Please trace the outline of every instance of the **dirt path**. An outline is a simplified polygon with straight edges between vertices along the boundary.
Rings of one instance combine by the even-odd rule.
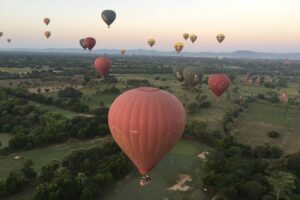
[[[167,190],[174,191],[179,191],[183,192],[184,191],[188,191],[190,188],[190,186],[186,185],[186,183],[192,181],[192,179],[190,175],[180,174],[179,175],[179,179],[178,179],[176,184],[168,188]]]

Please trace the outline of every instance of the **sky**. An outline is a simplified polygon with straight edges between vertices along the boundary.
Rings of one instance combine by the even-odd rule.
[[[138,48],[150,49],[146,42],[148,38],[156,38],[156,44],[152,49],[166,51],[174,51],[173,46],[175,42],[184,42],[184,51],[194,52],[201,51],[207,51],[220,52],[240,50],[247,50],[271,52],[300,52],[300,0],[104,0],[0,0],[0,32],[5,33],[0,39],[0,48],[80,48],[79,39],[90,36],[97,40],[96,49],[108,48],[113,49],[134,49]],[[108,28],[101,18],[101,12],[106,9],[113,9],[117,14],[116,21]],[[199,36],[194,45],[189,41],[185,43],[181,34],[185,32]],[[215,41],[217,33],[224,33],[226,37],[225,41],[220,45]],[[51,18],[51,22],[47,27],[42,21],[45,16]],[[48,30],[52,32],[51,38],[47,40],[42,33]],[[7,37],[13,39],[9,45],[6,41]]]

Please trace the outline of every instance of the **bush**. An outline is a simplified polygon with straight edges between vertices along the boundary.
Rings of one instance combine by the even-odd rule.
[[[277,138],[281,135],[277,132],[275,131],[271,131],[266,134],[271,138]]]

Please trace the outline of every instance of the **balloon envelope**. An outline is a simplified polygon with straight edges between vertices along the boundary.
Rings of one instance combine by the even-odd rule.
[[[3,35],[2,31],[1,33],[0,31],[0,37],[4,36]]]
[[[120,52],[123,56],[124,55],[126,51],[125,49],[121,49]]]
[[[126,92],[119,96],[112,104],[108,115],[109,127],[113,138],[123,151],[136,166],[141,174],[149,173],[158,163],[179,141],[182,137],[186,122],[186,116],[184,108],[181,102],[172,94],[168,92],[160,90],[156,88],[143,87],[141,88],[133,89]]]
[[[49,31],[45,31],[44,34],[47,39],[51,36],[51,32]]]
[[[223,34],[218,34],[216,37],[218,42],[221,43],[224,41],[225,37],[225,35]]]
[[[182,50],[184,46],[183,43],[179,42],[178,42],[174,44],[174,47],[177,53],[179,54]]]
[[[7,39],[7,42],[10,43],[11,41],[11,39]]]
[[[197,35],[192,34],[191,36],[190,34],[190,39],[193,44],[197,39]]]
[[[84,39],[80,39],[79,44],[80,42],[81,47],[85,50],[86,50],[87,46],[86,47],[85,40]]]
[[[155,44],[155,39],[150,39],[147,41],[150,47],[153,47]]]
[[[185,83],[185,84],[188,88],[192,88],[196,86],[197,84],[201,83],[201,82],[203,75],[202,69],[199,67],[188,67],[183,70],[183,75]]]
[[[188,33],[184,33],[183,36],[183,37],[186,41],[189,37],[189,34]]]
[[[183,72],[184,68],[183,67],[175,66],[173,68],[173,73],[177,80],[181,82],[184,81]]]
[[[91,37],[88,37],[84,39],[84,43],[89,50],[91,51],[96,44],[96,40],[95,39]]]
[[[289,98],[288,97],[287,93],[285,92],[283,92],[279,97],[280,102],[283,103],[287,103]]]
[[[50,23],[50,19],[48,18],[44,18],[43,20],[46,25],[48,25]]]
[[[221,96],[228,88],[230,85],[230,79],[227,75],[223,74],[215,74],[211,76],[210,76],[208,80],[208,83],[209,87],[214,93],[217,97]]]
[[[108,28],[109,28],[111,24],[115,21],[116,17],[116,13],[112,10],[104,10],[101,15],[103,20],[108,26]]]
[[[103,56],[96,58],[94,62],[94,66],[96,70],[99,74],[105,78],[108,76],[109,71],[112,66],[112,61],[106,56]]]

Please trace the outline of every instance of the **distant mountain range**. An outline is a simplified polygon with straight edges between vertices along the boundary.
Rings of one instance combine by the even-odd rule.
[[[239,51],[229,52],[182,52],[179,56],[192,57],[217,57],[232,58],[255,59],[281,59],[300,60],[300,52],[290,53],[274,53],[260,52],[241,50],[237,50]],[[54,48],[42,49],[35,49],[19,48],[5,49],[0,49],[0,53],[5,51],[6,52],[35,52],[48,53],[46,52],[53,53],[88,53],[80,49],[76,48],[58,49]],[[152,56],[178,56],[176,52],[150,50],[140,49],[126,49],[126,56],[131,55],[131,56],[135,55]],[[120,51],[116,49],[96,49],[90,53],[95,54],[120,55]]]

